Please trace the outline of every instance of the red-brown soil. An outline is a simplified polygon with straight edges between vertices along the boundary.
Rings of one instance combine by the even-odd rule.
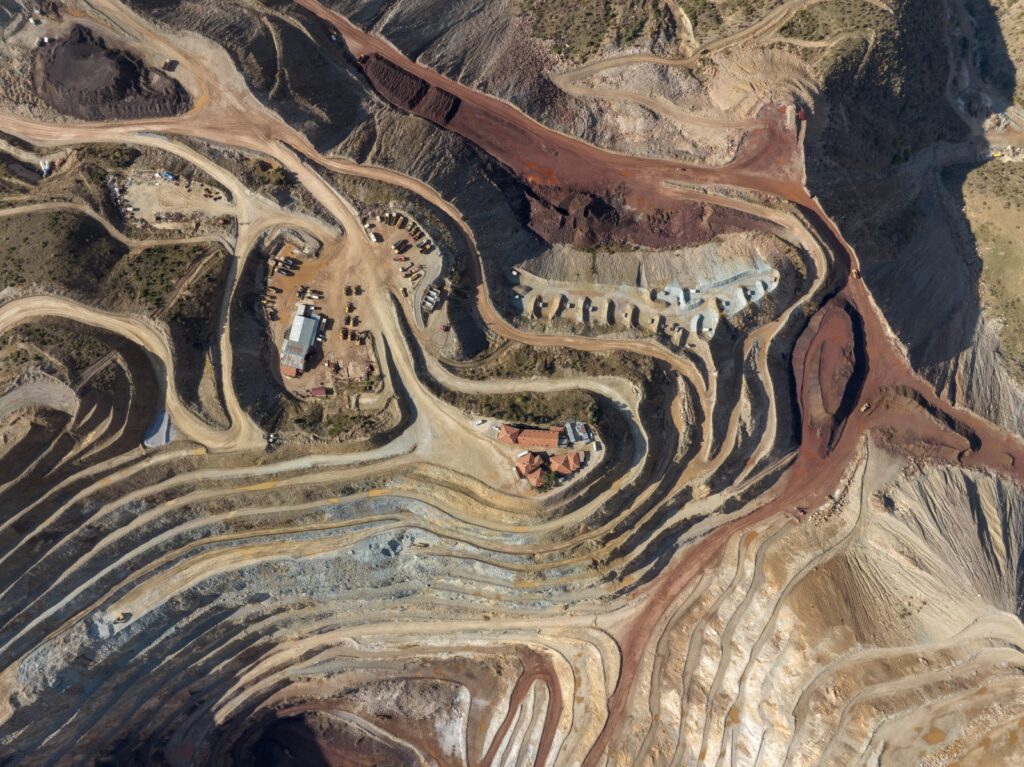
[[[480,767],[492,765],[505,735],[513,723],[517,711],[523,699],[535,681],[540,680],[546,685],[549,696],[543,728],[534,764],[546,764],[563,705],[561,691],[555,671],[547,661],[536,654],[524,651],[522,660],[524,665],[524,669],[512,691],[509,702],[508,713],[491,740],[491,746],[480,762]]]
[[[814,316],[794,349],[793,366],[803,371],[803,384],[800,396],[803,417],[802,430],[802,444],[809,449],[814,448],[820,456],[825,457],[835,444],[853,403],[848,395],[852,385],[856,387],[861,382],[854,380],[858,354],[852,318],[846,303],[838,300],[830,303]]]
[[[377,91],[393,104],[445,127],[456,113],[460,105],[459,99],[447,91],[431,85],[425,80],[409,72],[378,54],[374,54],[360,58],[359,63],[367,77]]]
[[[296,0],[337,28],[373,86],[390,103],[434,122],[466,138],[514,172],[531,189],[531,225],[538,234],[552,242],[571,242],[583,247],[621,241],[656,247],[706,242],[719,233],[761,226],[756,219],[719,205],[682,200],[665,185],[669,181],[699,184],[715,183],[763,190],[789,198],[794,193],[809,202],[800,182],[799,141],[795,131],[784,128],[784,112],[774,105],[763,109],[764,129],[751,132],[738,159],[724,168],[708,168],[649,158],[631,157],[600,149],[542,125],[510,104],[460,84],[408,59],[385,42],[352,25],[347,19],[312,0]],[[454,100],[455,108],[442,112],[432,105],[443,97],[429,97],[423,82]]]

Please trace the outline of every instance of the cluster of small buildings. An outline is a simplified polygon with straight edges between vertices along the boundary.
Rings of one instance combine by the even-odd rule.
[[[433,285],[424,293],[422,308],[428,312],[432,312],[437,306],[441,298],[441,290],[435,285]]]
[[[570,422],[561,427],[542,429],[523,428],[502,423],[498,428],[497,440],[505,444],[528,448],[517,456],[515,466],[517,474],[528,481],[531,486],[536,489],[560,482],[579,471],[584,465],[586,454],[579,450],[571,450],[565,453],[551,454],[547,451],[571,447],[580,442],[591,443],[594,436],[587,425],[575,422]]]
[[[585,454],[581,451],[573,451],[552,456],[543,452],[524,451],[517,457],[515,468],[518,475],[526,480],[535,489],[543,488],[548,483],[553,484],[579,471],[583,465]]]

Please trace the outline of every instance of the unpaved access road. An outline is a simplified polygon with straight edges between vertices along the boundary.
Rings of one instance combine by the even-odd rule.
[[[92,308],[66,298],[44,295],[15,299],[0,306],[0,333],[30,321],[57,317],[99,328],[120,335],[145,349],[161,361],[166,371],[165,405],[177,429],[188,438],[206,446],[212,450],[225,450],[263,447],[264,441],[262,432],[241,409],[236,400],[231,401],[235,408],[229,406],[230,428],[221,430],[207,424],[194,415],[182,401],[176,389],[173,371],[174,361],[170,342],[165,332],[157,325],[143,318],[115,314]]]
[[[481,147],[526,175],[541,178],[586,167],[588,176],[575,176],[581,183],[617,179],[668,202],[687,192],[663,184],[665,178],[690,185],[712,183],[759,189],[803,205],[813,233],[801,225],[793,237],[805,236],[821,244],[823,271],[833,272],[854,317],[863,324],[863,393],[855,403],[873,405],[865,415],[856,407],[830,452],[802,448],[770,498],[747,504],[716,529],[696,544],[681,547],[655,581],[631,593],[630,618],[610,628],[622,651],[622,666],[617,686],[608,703],[609,717],[585,763],[599,765],[607,747],[629,721],[628,703],[638,683],[637,664],[656,637],[653,628],[695,576],[718,557],[727,540],[738,532],[771,516],[822,503],[839,483],[864,432],[886,425],[887,408],[871,399],[883,390],[896,390],[899,396],[919,396],[926,405],[977,436],[977,446],[964,462],[1024,479],[1024,454],[1019,439],[938,400],[912,371],[864,284],[854,277],[856,256],[796,178],[763,160],[787,149],[767,141],[753,154],[724,169],[699,169],[655,161],[641,161],[601,151],[538,125],[513,107],[464,88],[405,60],[388,45],[352,27],[347,21],[310,0],[298,1],[336,26],[345,24],[354,52],[379,52],[477,107],[468,114],[485,118],[476,127],[460,123],[452,129],[474,133]],[[108,125],[45,126],[5,116],[1,122],[29,140],[41,135],[44,143],[139,141],[147,130],[185,133],[265,153],[281,160],[345,227],[354,222],[351,210],[330,186],[296,157],[289,146],[319,161],[307,142],[260,106],[249,116],[241,108],[252,101],[247,92],[219,100],[211,73],[205,82],[211,89],[198,97],[195,113],[167,120]],[[442,438],[465,428],[465,417],[439,405],[417,380],[415,363],[390,310],[376,305],[384,340],[393,351],[396,386],[404,385],[422,420],[401,436],[406,445],[421,437],[434,443],[424,449],[429,463],[450,461]],[[0,330],[32,317],[63,316],[118,333],[150,350],[170,369],[172,363],[167,337],[148,323],[91,309],[62,299],[31,297],[0,306]],[[178,427],[201,443],[224,449],[262,445],[261,437],[230,397],[230,344],[222,331],[223,376],[232,422],[230,430],[217,431],[198,421],[179,401],[169,375],[166,401]],[[542,336],[516,331],[501,319],[490,302],[478,253],[474,253],[480,311],[500,335],[534,345],[564,345],[598,352],[624,348],[666,359],[677,369],[693,367],[653,344]],[[238,550],[238,555],[214,554],[190,571],[180,570],[184,581],[245,564],[252,557],[309,555],[308,545],[292,544],[279,550],[270,543]],[[243,258],[260,230],[281,213],[255,203],[242,211],[236,257]],[[665,526],[680,519],[676,497],[669,495],[649,511],[669,518]],[[137,592],[142,607],[174,595],[165,582],[156,589]],[[806,369],[794,359],[794,377],[803,398]],[[398,175],[370,169],[359,170],[390,179]],[[926,436],[937,428],[932,422],[920,426]],[[143,37],[155,35],[146,25],[136,28]],[[921,418],[908,411],[903,422]],[[247,488],[223,488],[222,492],[240,492]],[[343,170],[349,166],[338,160],[334,166]],[[260,481],[249,490],[265,487]]]

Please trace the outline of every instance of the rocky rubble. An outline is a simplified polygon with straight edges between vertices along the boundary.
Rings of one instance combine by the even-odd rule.
[[[179,113],[189,106],[189,97],[180,84],[165,72],[148,66],[136,56],[126,51],[108,48],[104,40],[82,26],[73,26],[66,37],[37,49],[33,62],[33,81],[40,98],[59,112],[87,120],[120,119],[166,116]]]

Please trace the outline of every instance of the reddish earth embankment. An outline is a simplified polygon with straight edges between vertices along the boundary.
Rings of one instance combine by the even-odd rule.
[[[845,300],[838,298],[828,304],[813,317],[796,345],[793,355],[794,369],[803,371],[800,398],[802,413],[802,444],[805,449],[813,450],[823,459],[834,448],[855,403],[866,372],[863,349],[858,348],[859,344],[854,323],[855,313]]]
[[[312,0],[296,1],[337,29],[377,93],[397,107],[418,115],[462,136],[508,168],[529,187],[531,228],[548,241],[573,243],[582,247],[623,241],[654,247],[675,246],[706,242],[718,234],[765,226],[760,220],[722,205],[683,200],[664,184],[668,181],[697,184],[721,184],[765,191],[790,199],[793,194],[806,199],[801,183],[799,142],[795,131],[785,129],[784,114],[776,105],[762,111],[763,129],[751,132],[737,160],[725,168],[706,168],[658,159],[632,157],[603,150],[540,124],[509,103],[468,88],[406,58],[386,42],[351,24],[345,17]]]
[[[425,80],[405,70],[377,53],[359,58],[359,63],[367,77],[377,91],[393,104],[446,128],[459,109],[461,101],[449,92],[430,84]]]
[[[508,731],[517,719],[519,708],[533,684],[538,680],[544,683],[547,688],[549,698],[545,713],[544,723],[534,764],[539,765],[546,764],[563,706],[561,690],[555,670],[543,657],[524,650],[522,654],[524,669],[510,695],[507,714],[491,739],[491,745],[479,763],[479,767],[488,767],[493,764]]]
[[[551,157],[544,144],[528,143],[529,135],[517,137],[518,127],[496,120],[478,103],[463,104],[461,99],[377,53],[359,57],[359,65],[377,92],[397,107],[461,134],[511,167],[528,186],[529,226],[547,242],[571,243],[582,248],[624,241],[647,246],[688,245],[706,242],[718,234],[754,227],[755,220],[741,213],[696,202],[662,199],[655,208],[642,208],[643,200],[634,193],[633,185],[621,181],[613,188],[608,186],[615,178],[598,173],[588,178],[577,165],[573,174],[553,161],[563,154],[557,150]],[[515,152],[496,153],[494,143],[498,139]],[[565,160],[573,165],[585,159],[569,153]]]

